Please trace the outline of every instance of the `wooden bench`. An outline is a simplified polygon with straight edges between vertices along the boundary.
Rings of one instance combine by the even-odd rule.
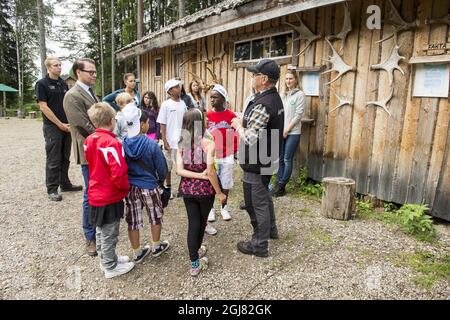
[[[37,117],[37,112],[35,111],[32,111],[28,112],[28,117],[31,119],[36,119]]]

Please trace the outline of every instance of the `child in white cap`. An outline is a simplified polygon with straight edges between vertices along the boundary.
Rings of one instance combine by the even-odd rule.
[[[166,160],[168,165],[168,174],[166,180],[166,187],[171,189],[171,171],[176,160],[176,155],[181,132],[183,117],[187,109],[187,107],[184,101],[180,99],[181,89],[181,80],[171,79],[165,83],[165,90],[170,98],[162,103],[157,120],[161,127],[161,132]]]
[[[214,136],[216,151],[216,161],[218,168],[218,174],[223,193],[228,196],[230,190],[233,186],[233,174],[234,156],[237,151],[237,136],[236,132],[231,126],[232,119],[236,118],[236,114],[227,107],[227,91],[223,86],[216,84],[212,89],[210,96],[211,107],[207,114],[208,122],[208,131]],[[229,212],[226,199],[222,204],[221,211],[222,218],[226,221],[231,220],[231,216]],[[213,206],[208,217],[208,221],[212,222],[216,220]]]
[[[130,187],[126,200],[125,218],[128,224],[128,234],[131,245],[134,252],[133,257],[133,263],[141,263],[147,255],[151,252],[155,258],[165,252],[170,246],[168,241],[160,241],[164,213],[163,206],[158,188],[163,182],[167,174],[167,165],[162,152],[158,144],[153,140],[145,136],[149,126],[147,113],[143,112],[135,106],[132,108],[122,110],[128,127],[128,135],[125,139],[123,145],[125,153],[125,157],[128,167],[128,176]],[[143,227],[143,210],[145,207],[151,226],[151,247],[147,245],[143,247],[140,246],[140,231]]]

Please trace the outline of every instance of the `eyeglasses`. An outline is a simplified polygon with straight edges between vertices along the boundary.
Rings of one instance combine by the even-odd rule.
[[[252,78],[254,78],[258,76],[263,75],[262,73],[253,73],[252,76]]]
[[[97,74],[97,71],[88,70],[80,69],[81,71],[89,73],[90,76],[93,76]]]

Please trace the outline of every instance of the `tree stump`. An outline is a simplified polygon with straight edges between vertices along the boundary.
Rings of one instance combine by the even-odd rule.
[[[323,187],[324,189],[322,199],[322,214],[324,217],[342,220],[350,220],[355,211],[355,195],[356,185],[354,180],[342,177],[327,177],[322,180]]]

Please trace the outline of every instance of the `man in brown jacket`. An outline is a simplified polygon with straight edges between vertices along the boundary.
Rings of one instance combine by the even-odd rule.
[[[86,247],[88,255],[93,256],[97,256],[95,234],[95,227],[90,225],[88,219],[88,189],[89,177],[88,166],[85,157],[83,144],[85,139],[96,129],[89,119],[87,111],[92,105],[98,101],[92,89],[95,84],[97,75],[95,63],[92,59],[82,58],[75,61],[72,68],[74,74],[78,79],[76,83],[66,94],[64,98],[63,105],[70,127],[75,159],[77,163],[81,165],[85,186],[83,198],[83,228],[86,241]]]

